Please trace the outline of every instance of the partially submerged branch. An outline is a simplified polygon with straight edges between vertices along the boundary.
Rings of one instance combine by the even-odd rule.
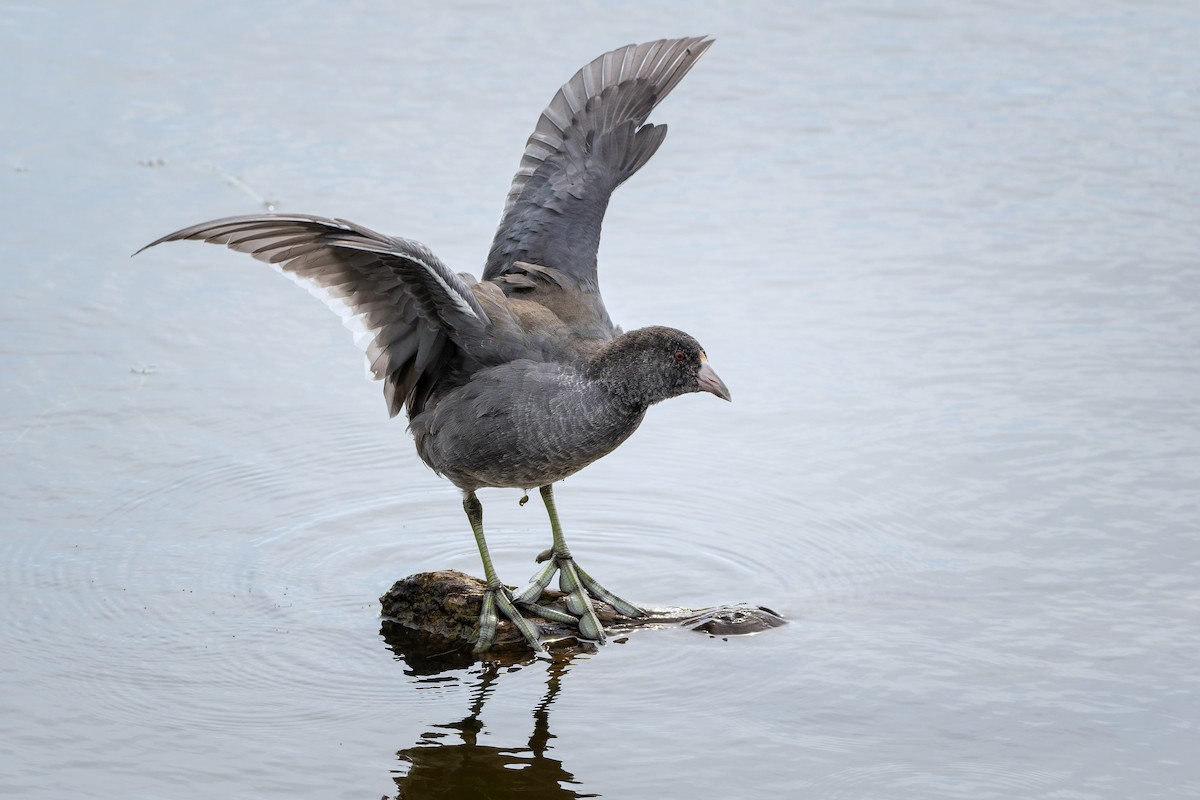
[[[418,637],[429,647],[456,650],[475,641],[485,584],[478,578],[453,570],[415,574],[398,581],[380,599],[386,635],[396,639]],[[680,626],[719,637],[756,633],[786,624],[784,619],[768,609],[743,604],[696,610],[678,608],[654,611],[646,617],[633,618],[622,615],[604,602],[594,601],[597,616],[610,636],[638,628]],[[511,622],[501,619],[494,644],[487,656],[508,660],[530,654],[531,650]],[[583,645],[574,626],[530,615],[548,646]],[[540,603],[565,612],[564,593],[546,589]]]

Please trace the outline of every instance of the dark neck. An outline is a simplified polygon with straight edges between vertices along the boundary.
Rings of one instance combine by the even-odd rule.
[[[633,331],[621,335],[607,343],[588,357],[586,371],[587,377],[598,385],[617,402],[633,411],[644,412],[652,405],[670,397],[671,393],[653,379],[654,372],[649,368],[651,359],[638,335],[640,331]]]

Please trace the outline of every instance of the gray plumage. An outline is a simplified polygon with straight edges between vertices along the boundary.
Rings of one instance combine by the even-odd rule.
[[[634,432],[651,404],[680,394],[702,390],[700,375],[705,355],[692,337],[668,327],[650,327],[624,334],[585,356],[567,363],[519,359],[475,372],[469,381],[449,391],[436,405],[410,421],[418,451],[425,462],[464,490],[491,487],[534,488],[559,481],[613,450]]]
[[[601,56],[583,68],[561,88],[541,116],[528,142],[508,195],[502,219],[489,254],[483,277],[487,281],[513,270],[517,261],[554,266],[574,277],[585,293],[598,294],[596,259],[602,219],[613,190],[640,169],[664,141],[667,126],[645,124],[650,112],[677,84],[711,45],[713,40],[697,37],[627,46]]]
[[[686,392],[707,391],[729,400],[728,390],[708,365],[697,341],[681,331],[656,326],[623,334],[611,321],[598,290],[596,257],[603,215],[613,190],[644,165],[664,141],[666,126],[645,124],[649,114],[705,53],[713,41],[697,37],[626,46],[594,59],[561,88],[540,118],[522,157],[480,280],[452,271],[422,244],[378,233],[348,221],[301,214],[267,214],[219,219],[182,229],[150,244],[189,239],[222,244],[268,263],[322,297],[360,332],[371,375],[382,381],[390,415],[406,409],[417,450],[424,462],[464,490],[486,569],[490,572],[474,490],[481,487],[547,488],[616,448],[638,427],[649,405]]]

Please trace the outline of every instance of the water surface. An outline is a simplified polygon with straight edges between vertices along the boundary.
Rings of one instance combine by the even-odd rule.
[[[1186,798],[1200,795],[1200,631],[1200,247],[1200,12],[1191,3],[833,3],[605,5],[448,3],[428,6],[173,3],[5,4],[1,12],[0,196],[5,199],[0,508],[0,792],[17,797],[455,797]],[[793,622],[762,636],[724,640],[679,630],[647,631],[569,661],[511,667],[410,664],[380,636],[377,597],[396,579],[424,569],[480,570],[456,491],[422,466],[335,316],[251,258],[187,242],[128,258],[141,245],[185,224],[267,208],[340,216],[429,244],[449,265],[478,273],[525,137],[556,87],[593,56],[628,42],[702,32],[718,42],[656,114],[672,131],[652,163],[614,197],[601,250],[601,280],[611,314],[627,328],[660,322],[694,333],[735,395],[732,406],[696,395],[658,406],[629,443],[558,488],[559,512],[580,562],[614,589],[647,604],[764,603]],[[514,492],[481,493],[499,574],[520,583],[549,539],[543,511]]]

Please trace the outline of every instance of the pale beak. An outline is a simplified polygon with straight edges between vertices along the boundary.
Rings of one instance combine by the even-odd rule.
[[[707,359],[702,359],[700,368],[697,374],[697,378],[699,389],[703,391],[709,392],[727,401],[731,401],[731,396],[729,391],[725,384],[708,363]]]

